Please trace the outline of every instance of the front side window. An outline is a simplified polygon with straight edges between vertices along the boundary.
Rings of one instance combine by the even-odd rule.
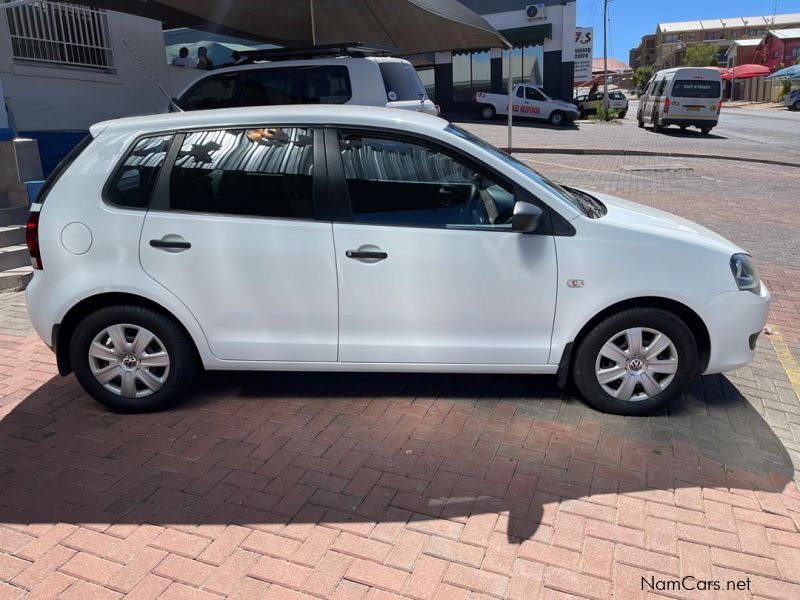
[[[178,103],[181,108],[185,111],[225,108],[236,106],[236,98],[235,98],[237,74],[226,74],[207,77],[196,83],[184,94]]]
[[[535,88],[528,87],[526,90],[526,99],[536,101],[545,101],[546,99],[540,91]]]
[[[716,81],[686,80],[676,80],[673,87],[672,96],[680,98],[718,98],[720,95],[720,83]]]
[[[170,175],[170,210],[235,215],[282,218],[313,218],[313,130],[301,128],[264,128],[204,131],[189,133],[184,140]]]
[[[440,228],[470,228],[493,229],[510,231],[514,205],[514,194],[503,185],[435,148],[398,139],[365,136],[343,132],[340,136],[340,146],[354,223]]]
[[[148,207],[151,195],[168,150],[172,136],[157,136],[140,139],[135,145],[109,183],[106,196],[109,203],[119,207],[144,209]]]

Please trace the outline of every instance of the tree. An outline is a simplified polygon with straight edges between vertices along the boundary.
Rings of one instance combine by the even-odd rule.
[[[642,65],[635,70],[633,78],[637,94],[640,96],[644,93],[645,88],[650,80],[654,75],[656,71],[655,67],[648,65]]]
[[[686,51],[686,56],[684,61],[684,65],[690,67],[697,67],[718,66],[719,62],[719,52],[717,46],[705,43],[701,43],[688,47]]]

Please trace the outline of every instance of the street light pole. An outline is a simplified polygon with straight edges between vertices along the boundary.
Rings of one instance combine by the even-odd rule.
[[[608,62],[607,49],[607,33],[608,11],[608,4],[610,0],[604,0],[604,16],[603,20],[604,44],[604,99],[603,97],[605,120],[610,121],[609,109],[608,86],[608,70],[607,66]]]

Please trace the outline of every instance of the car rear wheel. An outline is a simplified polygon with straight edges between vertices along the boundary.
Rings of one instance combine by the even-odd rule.
[[[559,126],[564,125],[566,121],[566,118],[563,112],[559,111],[553,111],[550,115],[549,120],[552,125]]]
[[[713,128],[707,127],[702,127],[701,130],[702,135],[709,135],[712,129]]]
[[[638,128],[644,128],[645,126],[645,124],[641,115],[642,114],[638,114],[637,117]]]
[[[481,117],[485,120],[490,120],[494,119],[496,115],[496,111],[494,107],[490,105],[484,105],[481,109]]]
[[[654,111],[652,118],[653,131],[657,133],[661,132],[662,128],[661,124],[660,124],[659,120],[658,111]]]
[[[792,106],[792,110],[796,111],[800,111],[800,100],[797,101],[796,100]]]
[[[71,362],[78,381],[92,397],[115,412],[145,412],[168,407],[184,397],[198,370],[198,362],[192,341],[180,325],[162,313],[140,306],[130,305],[103,308],[89,315],[77,326],[72,338],[70,353]]]
[[[688,388],[698,371],[698,353],[695,340],[687,325],[676,315],[663,309],[643,308],[623,311],[607,318],[595,327],[580,341],[575,354],[573,377],[576,386],[588,403],[601,411],[624,415],[642,415],[652,413],[665,407]]]
[[[625,118],[627,114],[627,110],[624,110],[620,112],[618,116],[619,119],[625,119]]]

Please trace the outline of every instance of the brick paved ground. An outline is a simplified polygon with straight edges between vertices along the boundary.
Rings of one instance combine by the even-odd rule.
[[[762,337],[754,364],[729,375],[703,378],[668,414],[638,420],[594,412],[544,377],[304,374],[209,374],[186,404],[171,412],[124,417],[104,412],[79,389],[73,378],[56,377],[52,354],[27,331],[19,316],[21,295],[0,296],[0,597],[197,598],[467,598],[713,598],[716,593],[643,592],[641,577],[669,580],[687,575],[702,579],[749,581],[749,591],[719,593],[720,598],[753,597],[782,599],[800,596],[800,464],[800,400],[784,368],[793,360],[781,347],[797,332],[796,274],[798,269],[796,200],[797,174],[779,172],[776,184],[749,184],[752,166],[691,161],[692,171],[654,172],[631,170],[665,165],[664,159],[536,156],[536,167],[567,182],[631,197],[702,221],[754,251],[778,300],[773,316],[784,336]]]

